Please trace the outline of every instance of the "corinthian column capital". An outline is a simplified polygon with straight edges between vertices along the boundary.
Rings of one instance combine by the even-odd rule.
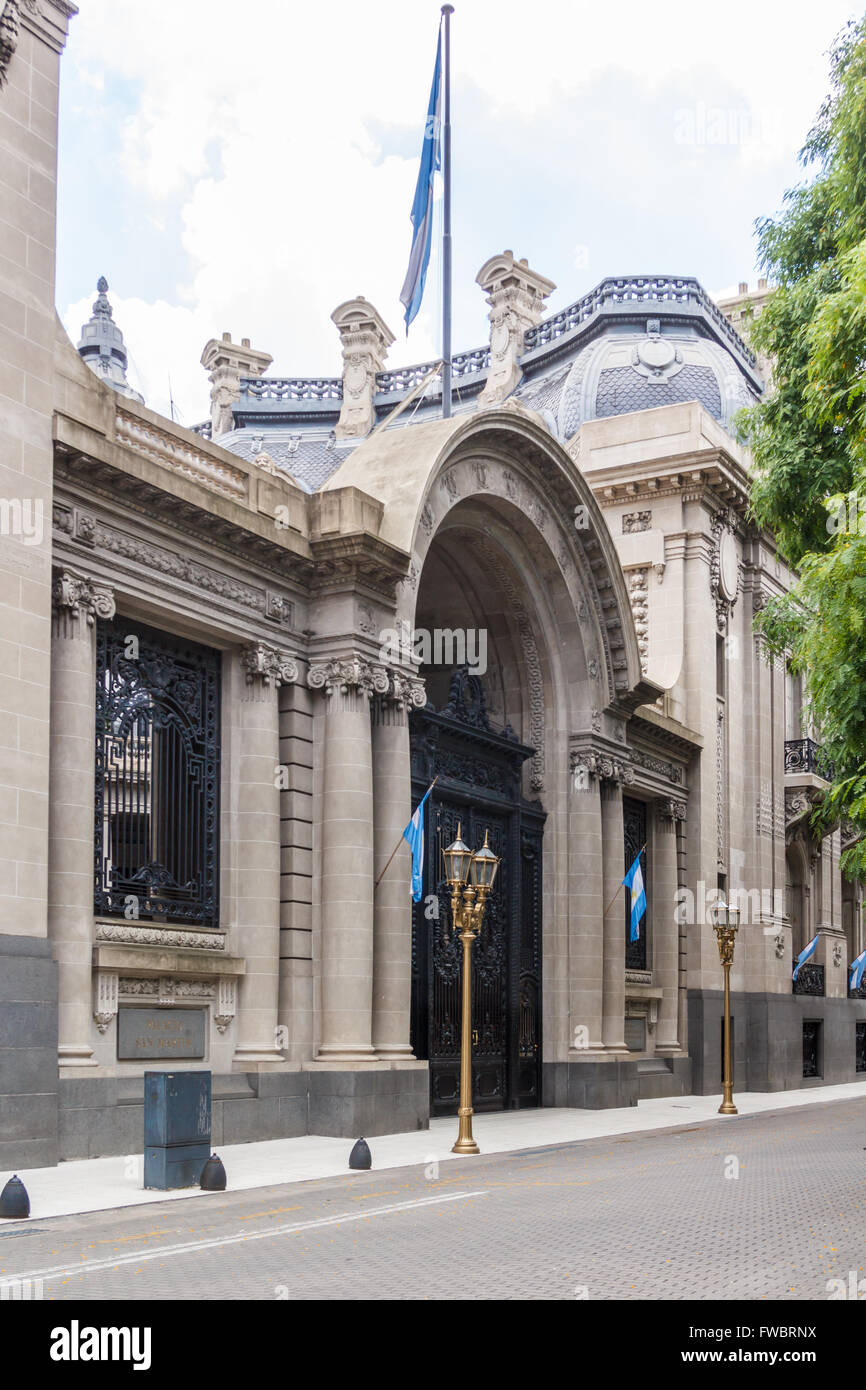
[[[54,570],[52,590],[52,610],[55,616],[76,620],[85,619],[87,626],[92,627],[97,618],[109,620],[115,616],[115,604],[114,591],[109,585],[92,580],[66,567]]]
[[[253,642],[242,648],[239,654],[247,685],[273,686],[278,689],[281,685],[296,683],[299,679],[299,668],[295,657],[286,651],[261,642]]]
[[[315,690],[323,690],[326,695],[331,696],[335,694],[364,696],[369,699],[374,695],[386,695],[389,690],[389,677],[387,669],[383,666],[374,664],[357,655],[344,659],[335,659],[310,665],[307,677],[308,687]]]

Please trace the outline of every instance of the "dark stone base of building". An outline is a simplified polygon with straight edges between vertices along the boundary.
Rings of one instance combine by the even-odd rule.
[[[58,1001],[57,964],[51,959],[49,943],[44,939],[0,934],[0,1170],[52,1166],[58,1162]]]
[[[866,1072],[856,1070],[856,1023],[866,1023],[866,1000],[773,994],[740,994],[731,995],[733,1075],[734,1091],[770,1092],[866,1080]],[[688,997],[688,1024],[693,1070],[694,1094],[720,1094],[722,1087],[722,1039],[723,991],[690,991]],[[812,1058],[817,1063],[817,1075],[804,1075],[804,1048],[810,1059],[808,1069],[812,1070]]]
[[[691,1066],[689,1058],[664,1058],[640,1060],[620,1059],[548,1063],[543,1066],[543,1098],[545,1107],[563,1107],[584,1109],[600,1109],[636,1106],[640,1100],[689,1094]]]
[[[354,1139],[429,1127],[429,1075],[425,1066],[402,1070],[269,1072],[212,1077],[212,1147],[313,1134]],[[64,1160],[143,1152],[143,1078],[65,1078],[60,1084],[59,1157]]]

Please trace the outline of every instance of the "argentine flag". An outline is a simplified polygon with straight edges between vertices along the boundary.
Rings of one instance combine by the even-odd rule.
[[[421,900],[422,894],[422,878],[424,855],[424,806],[432,788],[431,784],[415,811],[409,823],[403,832],[403,837],[409,845],[412,853],[412,874],[411,883],[412,901],[417,902]]]
[[[851,963],[850,969],[851,971],[849,986],[851,990],[856,990],[860,988],[866,968],[866,949]]]
[[[797,958],[792,978],[796,982],[801,966],[816,952],[818,941],[817,935],[801,952]]]
[[[630,942],[639,940],[641,920],[646,911],[646,897],[639,852],[621,883],[629,889],[631,898],[630,917]]]
[[[442,37],[440,28],[436,61],[426,120],[420,167],[411,213],[413,235],[408,268],[400,299],[405,307],[406,333],[419,310],[423,295],[432,239],[434,173],[441,168],[441,99]]]

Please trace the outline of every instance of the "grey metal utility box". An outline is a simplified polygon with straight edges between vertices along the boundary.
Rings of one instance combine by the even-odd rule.
[[[211,1072],[144,1072],[144,1187],[163,1190],[198,1185],[204,1164],[211,1152]]]

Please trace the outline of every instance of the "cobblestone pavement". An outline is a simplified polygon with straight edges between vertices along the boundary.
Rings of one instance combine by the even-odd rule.
[[[41,1279],[44,1299],[571,1299],[826,1300],[828,1280],[866,1279],[866,1108],[861,1101],[844,1101],[660,1131],[454,1162],[332,1179],[45,1221],[19,1230],[0,1228],[0,1281],[24,1275]]]

